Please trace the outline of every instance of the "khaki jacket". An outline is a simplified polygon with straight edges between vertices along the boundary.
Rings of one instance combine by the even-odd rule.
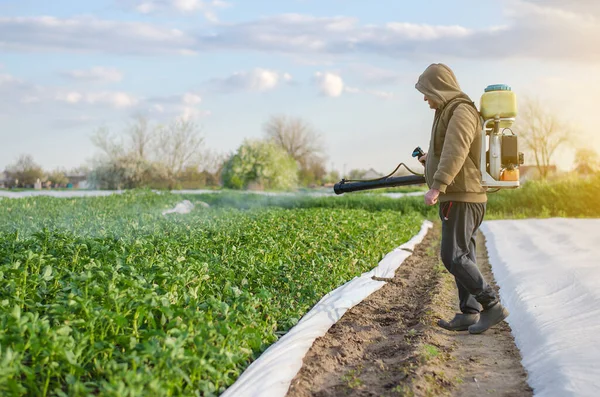
[[[462,92],[454,74],[445,64],[431,64],[419,78],[415,88],[437,104],[425,168],[425,176],[428,186],[441,192],[439,202],[455,201],[470,202],[487,202],[486,190],[481,185],[482,176],[479,167],[481,156],[481,124],[479,114],[475,106],[468,96]]]

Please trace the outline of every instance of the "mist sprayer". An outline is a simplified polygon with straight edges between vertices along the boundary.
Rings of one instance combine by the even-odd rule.
[[[480,101],[481,135],[481,155],[480,166],[482,186],[488,189],[518,188],[520,184],[519,179],[519,166],[524,163],[524,154],[518,151],[518,138],[511,128],[517,116],[517,106],[516,95],[508,85],[499,84],[486,87]],[[339,195],[345,193],[366,190],[423,184],[425,183],[424,175],[414,172],[402,162],[392,173],[381,178],[366,180],[351,180],[343,179],[334,186],[334,192]],[[412,175],[396,177],[393,176],[403,165]],[[412,152],[412,157],[419,159],[426,154],[418,147]]]

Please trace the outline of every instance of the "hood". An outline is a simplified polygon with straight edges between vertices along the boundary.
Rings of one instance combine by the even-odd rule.
[[[416,89],[435,102],[441,107],[454,98],[461,95],[465,95],[461,90],[454,73],[448,66],[439,63],[437,64],[431,64],[421,75],[415,85]]]

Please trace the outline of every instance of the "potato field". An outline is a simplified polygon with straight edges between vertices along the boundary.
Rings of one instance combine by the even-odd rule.
[[[190,214],[161,214],[182,200],[183,196],[142,191],[104,197],[0,199],[0,395],[71,396],[95,395],[124,396],[218,395],[227,388],[256,357],[295,324],[323,295],[376,265],[383,255],[418,233],[424,214],[411,207],[410,200],[397,209],[390,199],[367,197],[309,199],[289,204],[285,198],[257,200],[245,195],[229,196],[186,197],[193,202],[208,201],[210,209],[197,205]]]

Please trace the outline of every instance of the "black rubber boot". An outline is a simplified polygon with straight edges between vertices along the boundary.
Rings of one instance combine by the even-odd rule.
[[[437,322],[438,326],[451,331],[464,331],[468,329],[470,325],[476,324],[479,319],[479,314],[477,313],[472,314],[468,313],[467,314],[457,313],[453,319],[449,321],[450,322],[441,319]]]
[[[505,308],[499,302],[491,307],[485,309],[480,313],[480,317],[478,322],[468,327],[469,332],[472,334],[479,334],[484,332],[493,326],[499,323],[509,316],[509,311]]]

